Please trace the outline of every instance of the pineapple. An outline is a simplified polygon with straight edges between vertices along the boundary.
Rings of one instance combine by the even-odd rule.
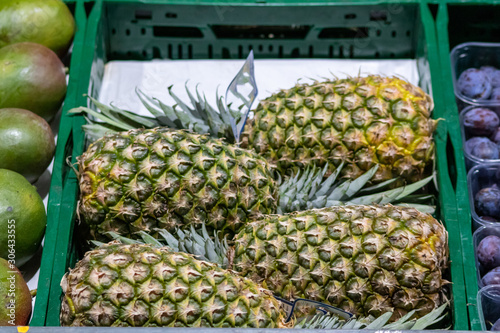
[[[264,159],[253,153],[211,138],[205,135],[193,134],[164,127],[147,130],[139,129],[107,136],[93,143],[79,159],[80,200],[78,210],[79,217],[90,230],[91,238],[104,240],[106,232],[113,231],[132,238],[137,231],[146,231],[154,233],[156,229],[171,229],[177,226],[204,223],[219,230],[237,231],[249,219],[249,215],[272,213],[278,209],[276,200],[278,188]]]
[[[205,261],[198,260],[187,254],[174,252],[170,248],[146,244],[122,244],[115,242],[105,244],[94,250],[90,251],[63,277],[61,284],[63,295],[60,314],[60,322],[62,326],[126,326],[139,327],[143,326],[164,327],[223,327],[284,328],[291,327],[309,329],[359,328],[382,329],[422,329],[440,322],[443,318],[442,314],[446,308],[446,304],[435,310],[423,318],[410,320],[413,311],[393,324],[387,324],[392,313],[387,313],[376,320],[372,317],[355,318],[345,321],[331,315],[318,315],[308,319],[297,318],[286,322],[284,307],[265,289],[255,282]]]
[[[349,163],[341,175],[353,180],[375,165],[379,165],[379,169],[373,177],[372,182],[380,182],[397,177],[413,182],[423,178],[427,167],[432,164],[434,156],[434,145],[432,136],[436,121],[430,119],[433,104],[432,99],[419,88],[401,79],[376,76],[367,76],[310,84],[298,84],[293,88],[281,91],[261,101],[254,112],[255,116],[245,127],[245,139],[242,146],[253,149],[272,163],[276,163],[283,171],[295,165],[304,166],[312,164],[324,166],[328,161],[333,168],[343,162]]]
[[[78,216],[88,230],[92,239],[105,240],[110,231],[133,239],[140,230],[156,235],[158,229],[172,230],[177,227],[206,225],[214,229],[230,233],[237,232],[250,220],[252,215],[281,213],[340,204],[344,201],[385,203],[392,201],[397,202],[430,181],[431,177],[404,188],[393,189],[375,194],[355,196],[377,170],[377,165],[354,181],[338,183],[336,178],[342,168],[323,181],[326,170],[311,169],[304,173],[283,181],[278,185],[272,174],[272,169],[264,159],[252,152],[207,136],[161,127],[153,129],[137,129],[106,136],[94,142],[78,160],[80,192]]]
[[[343,162],[347,163],[340,176],[350,179],[355,179],[375,165],[380,165],[371,182],[376,183],[401,176],[399,184],[414,182],[424,178],[434,158],[434,147],[433,134],[437,122],[430,118],[433,107],[433,100],[419,88],[399,78],[372,75],[309,84],[298,84],[292,88],[278,92],[260,102],[244,129],[242,147],[252,149],[278,167],[285,174],[298,171],[296,167],[329,165],[330,173]],[[91,124],[85,126],[87,134],[94,139],[107,132],[145,126],[166,126],[210,134],[215,137],[224,137],[231,143],[235,140],[228,119],[232,116],[238,122],[242,115],[232,110],[227,110],[222,100],[217,96],[217,111],[206,102],[198,93],[195,97],[188,91],[194,109],[185,104],[169,89],[170,95],[177,101],[179,108],[169,106],[138,91],[138,96],[155,118],[136,115],[132,112],[106,106],[93,99],[94,104],[104,112],[100,113],[86,108],[73,109],[72,113],[86,112],[102,121],[90,120]]]
[[[271,293],[252,281],[220,268],[214,264],[197,260],[190,255],[174,252],[167,247],[159,248],[143,244],[126,245],[120,244],[108,244],[87,253],[74,269],[65,275],[61,283],[64,295],[61,307],[60,321],[62,326],[130,326],[135,327],[150,326],[193,327],[239,327],[272,328],[285,326],[283,313],[278,302]]]
[[[445,302],[445,286],[448,282],[442,278],[448,263],[448,252],[447,233],[443,225],[429,215],[412,208],[385,205],[381,206],[340,206],[294,213],[287,215],[267,215],[246,225],[232,240],[234,246],[227,248],[220,243],[211,241],[206,233],[203,238],[195,232],[178,232],[177,240],[168,235],[164,236],[170,246],[176,250],[189,252],[234,270],[271,290],[277,295],[287,299],[306,298],[331,304],[354,314],[379,316],[386,312],[394,312],[394,320],[415,309],[417,317],[424,315]]]

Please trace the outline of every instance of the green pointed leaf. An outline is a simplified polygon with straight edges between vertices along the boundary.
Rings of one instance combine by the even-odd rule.
[[[107,244],[99,241],[92,240],[89,242],[95,246],[95,247],[99,247],[104,245]]]
[[[328,200],[341,200],[345,195],[352,181],[351,180],[347,180],[345,181],[334,189],[328,197]]]
[[[448,304],[447,303],[442,305],[438,308],[432,311],[426,315],[417,320],[415,324],[412,329],[415,330],[422,330],[436,323],[441,320],[444,316],[442,318],[441,316],[445,310],[448,306]]]
[[[340,173],[343,168],[345,163],[343,161],[336,169],[327,179],[327,180],[323,182],[321,189],[316,193],[316,196],[321,196],[325,195],[330,191],[332,186],[335,182]]]
[[[395,329],[402,330],[401,325],[406,323],[415,313],[415,310],[412,310],[402,317],[397,320],[396,322],[388,324],[383,327],[385,329]],[[413,327],[414,323],[412,322],[409,324],[411,325],[410,328]]]
[[[312,171],[310,176],[311,180],[311,184],[310,188],[308,192],[308,199],[312,199],[316,195],[324,177],[325,172],[326,174],[326,169],[322,170],[318,168],[318,169]]]
[[[349,185],[345,194],[346,198],[347,199],[352,197],[363,187],[367,184],[367,182],[371,180],[371,179],[378,169],[379,165],[376,165],[366,172],[352,181]]]
[[[358,195],[365,194],[370,194],[376,192],[380,192],[384,190],[391,184],[398,180],[398,178],[393,178],[380,183],[369,187],[363,188],[357,193]]]
[[[129,126],[135,128],[142,126],[148,128],[152,128],[157,126],[157,122],[150,118],[143,116],[139,116],[133,112],[121,109],[116,107],[112,104],[109,106],[104,105],[97,100],[90,96],[88,97],[93,103],[101,112],[102,114],[115,122],[121,123],[125,126]]]
[[[141,244],[141,242],[139,241],[130,239],[122,236],[114,232],[112,232],[106,232],[106,234],[110,236],[112,239],[117,240],[124,244],[130,244],[128,245],[135,244]]]
[[[392,312],[388,312],[386,313],[385,313],[373,321],[373,322],[366,326],[366,329],[379,329],[381,328],[389,321],[393,314]]]
[[[164,245],[156,239],[150,235],[143,231],[139,231],[138,234],[142,239],[144,242],[144,243],[153,245],[156,247],[163,247]]]
[[[402,200],[406,203],[427,203],[432,202],[435,200],[435,196],[432,194],[416,194],[412,195],[408,195],[401,199]]]
[[[155,231],[157,231],[165,241],[167,245],[173,249],[175,251],[179,251],[179,241],[171,234],[167,231],[163,229],[159,229]]]
[[[114,126],[119,129],[126,130],[130,130],[135,128],[119,122],[117,122],[101,113],[85,107],[81,107],[74,109],[70,110],[70,113],[74,113],[83,112],[103,121],[107,124]]]
[[[83,125],[82,128],[87,136],[92,140],[94,141],[106,135],[115,133],[118,132],[111,129],[98,124],[86,124],[88,125]]]
[[[178,96],[173,93],[172,88],[174,86],[170,86],[169,88],[168,86],[168,91],[171,97],[172,97],[182,110],[188,114],[192,114],[192,109],[189,108]]]
[[[343,206],[342,205],[346,204],[344,202],[336,200],[327,200],[326,205],[323,207]],[[322,207],[317,207],[320,208]]]
[[[396,200],[400,200],[410,194],[416,191],[421,188],[427,184],[433,179],[434,175],[432,175],[428,177],[416,182],[409,185],[404,186],[404,190],[396,199]]]
[[[152,115],[158,118],[163,117],[167,115],[168,117],[168,114],[162,109],[157,101],[143,93],[140,89],[136,88],[135,92],[141,101],[141,102],[147,109]],[[172,113],[173,115],[173,111],[172,109]]]
[[[397,206],[409,207],[414,208],[423,213],[427,213],[431,215],[434,215],[436,211],[436,206],[418,204],[400,203],[397,204]]]
[[[400,187],[395,189],[394,189],[383,192],[354,198],[349,201],[350,204],[370,205],[371,204],[385,204],[390,203],[397,199],[404,191],[404,187]]]
[[[160,126],[159,122],[155,119],[147,116],[139,115],[130,111],[125,110],[117,108],[113,104],[109,104],[114,108],[112,112],[116,112],[116,115],[111,113],[112,116],[118,121],[122,121],[126,122],[132,126],[138,127],[153,128]]]
[[[347,322],[339,327],[340,328],[341,328],[344,330],[351,330],[357,328],[355,327],[359,327],[363,326],[362,324],[355,319],[352,319]]]

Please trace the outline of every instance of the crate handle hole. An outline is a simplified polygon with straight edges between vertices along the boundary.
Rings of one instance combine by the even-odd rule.
[[[388,17],[387,12],[384,10],[372,10],[370,13],[370,21],[387,21]]]
[[[167,26],[153,26],[153,35],[156,37],[171,37],[194,38],[203,38],[204,35],[200,29],[196,27],[189,27]]]
[[[138,20],[151,20],[152,18],[152,11],[148,10],[136,10],[135,13],[135,18]]]
[[[364,38],[368,38],[368,27],[361,27],[339,28],[326,28],[322,29],[318,36],[319,39],[343,39]]]
[[[302,25],[288,26],[263,26],[235,25],[212,25],[211,28],[216,38],[221,39],[304,39],[307,35],[311,28],[311,26]]]
[[[354,19],[358,16],[354,13],[349,13],[351,14],[347,14],[344,16],[346,20],[353,19]]]
[[[166,18],[170,18],[174,19],[178,17],[176,13],[171,12],[167,12],[165,15]]]

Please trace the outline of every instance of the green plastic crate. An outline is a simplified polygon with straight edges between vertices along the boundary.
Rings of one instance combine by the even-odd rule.
[[[152,58],[191,59],[203,59],[244,58],[249,46],[253,45],[256,58],[366,58],[373,59],[408,58],[417,59],[421,88],[434,95],[435,105],[434,118],[443,118],[445,113],[436,35],[432,14],[426,3],[417,1],[406,1],[395,3],[390,1],[368,2],[355,1],[338,3],[324,1],[308,2],[268,2],[264,4],[237,2],[147,0],[133,1],[97,0],[94,4],[88,20],[85,48],[81,61],[79,89],[97,98],[104,70],[104,65],[108,60],[123,59],[147,60]],[[446,144],[449,140],[447,122],[440,122],[436,135],[438,182],[440,188],[438,217],[448,226],[451,260],[450,275],[452,286],[453,328],[457,330],[469,330],[465,292],[461,244],[454,190],[448,171]],[[78,260],[73,231],[78,192],[77,176],[66,165],[66,175],[61,202],[57,243],[46,322],[46,326],[58,326],[62,291],[59,285],[63,274]],[[83,116],[74,116],[71,139],[73,149],[67,152],[74,163],[76,157],[82,154],[85,142],[82,126],[85,122]],[[253,27],[250,32],[256,35],[238,35],[234,32],[242,25]],[[253,37],[278,32],[285,37],[279,40]],[[87,105],[87,100],[79,97],[76,104]]]
[[[85,8],[83,4],[74,0],[69,0],[65,2],[73,13],[76,24],[76,28],[71,55],[67,93],[64,101],[62,114],[60,121],[52,173],[51,178],[49,195],[47,207],[47,225],[45,235],[44,246],[41,261],[39,278],[37,290],[37,295],[30,325],[35,326],[44,326],[49,299],[52,274],[55,254],[58,229],[61,197],[63,190],[64,180],[67,175],[65,171],[64,161],[71,149],[72,118],[67,117],[67,111],[75,106],[76,96],[81,94],[78,89],[81,68],[77,65],[81,62],[82,50],[84,44],[87,19]]]
[[[467,180],[467,171],[463,153],[462,140],[459,119],[459,113],[454,92],[450,53],[454,46],[467,42],[499,42],[500,25],[498,19],[500,12],[500,1],[482,1],[474,0],[469,2],[449,1],[438,5],[436,23],[443,83],[444,99],[447,114],[445,118],[450,127],[451,144],[454,148],[454,158],[456,162],[453,171],[456,175],[456,181],[454,185],[456,190],[457,207],[462,244],[464,273],[465,277],[467,301],[471,330],[481,330],[480,320],[477,307],[477,297],[478,287],[472,236],[472,223]],[[450,155],[449,160],[454,159]]]

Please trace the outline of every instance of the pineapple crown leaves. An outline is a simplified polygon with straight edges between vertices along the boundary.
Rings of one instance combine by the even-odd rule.
[[[304,319],[294,325],[294,329],[341,329],[348,330],[367,329],[378,330],[382,329],[387,330],[422,330],[441,323],[446,316],[445,310],[449,307],[449,303],[445,303],[419,319],[411,319],[415,313],[415,310],[409,312],[404,316],[392,323],[388,323],[393,314],[392,312],[388,312],[375,319],[374,317],[355,318],[345,321],[336,316],[324,315],[316,315],[311,318]]]
[[[233,110],[231,106],[225,107],[223,99],[217,93],[217,110],[207,102],[205,95],[201,95],[196,88],[196,94],[191,93],[186,84],[186,91],[191,103],[191,107],[180,99],[172,90],[172,86],[168,87],[168,92],[177,104],[170,106],[155,98],[150,97],[137,88],[136,93],[144,106],[151,113],[153,117],[144,116],[112,105],[107,106],[90,96],[86,96],[96,107],[98,111],[85,107],[80,107],[69,110],[70,114],[84,113],[87,123],[83,128],[88,137],[93,141],[105,135],[137,128],[151,128],[165,126],[175,129],[187,129],[197,133],[203,134],[207,133],[216,138],[224,138],[230,141],[234,141],[234,135],[230,123],[231,116],[237,123],[242,116],[241,109]]]
[[[432,215],[435,211],[435,206],[427,204],[433,202],[434,196],[430,195],[411,195],[434,179],[435,174],[414,183],[392,189],[388,187],[395,182],[396,178],[368,187],[366,186],[378,169],[378,165],[376,165],[356,179],[343,181],[338,179],[344,165],[343,161],[328,178],[324,179],[328,166],[322,168],[311,166],[284,180],[279,179],[280,186],[279,190],[280,198],[278,210],[278,214],[317,208],[322,208],[345,204],[357,205],[380,204],[392,203],[397,205],[410,206]]]
[[[234,142],[234,134],[231,125],[231,117],[237,122],[241,119],[242,115],[240,111],[234,110],[229,106],[226,108],[223,98],[217,94],[216,96],[217,104],[217,109],[213,108],[207,101],[205,95],[201,95],[196,88],[196,95],[190,91],[186,84],[185,88],[191,104],[191,107],[180,99],[172,90],[172,86],[168,87],[168,92],[177,104],[173,106],[169,106],[158,99],[150,97],[143,93],[140,89],[136,89],[136,93],[147,110],[160,120],[164,121],[164,126],[179,129],[189,129],[198,133],[209,133],[212,137],[225,138],[231,142]]]
[[[221,240],[217,233],[214,231],[214,237],[211,238],[206,228],[203,224],[201,228],[198,232],[192,225],[190,230],[183,231],[179,229],[176,230],[174,235],[163,229],[157,229],[160,238],[156,239],[143,230],[137,233],[141,239],[131,239],[111,231],[106,233],[112,240],[127,244],[149,244],[158,247],[162,247],[166,246],[177,252],[182,252],[194,255],[198,259],[214,263],[226,269],[232,267],[232,253],[233,249],[229,246],[226,239]],[[92,240],[91,242],[94,246],[98,247],[107,243]]]

